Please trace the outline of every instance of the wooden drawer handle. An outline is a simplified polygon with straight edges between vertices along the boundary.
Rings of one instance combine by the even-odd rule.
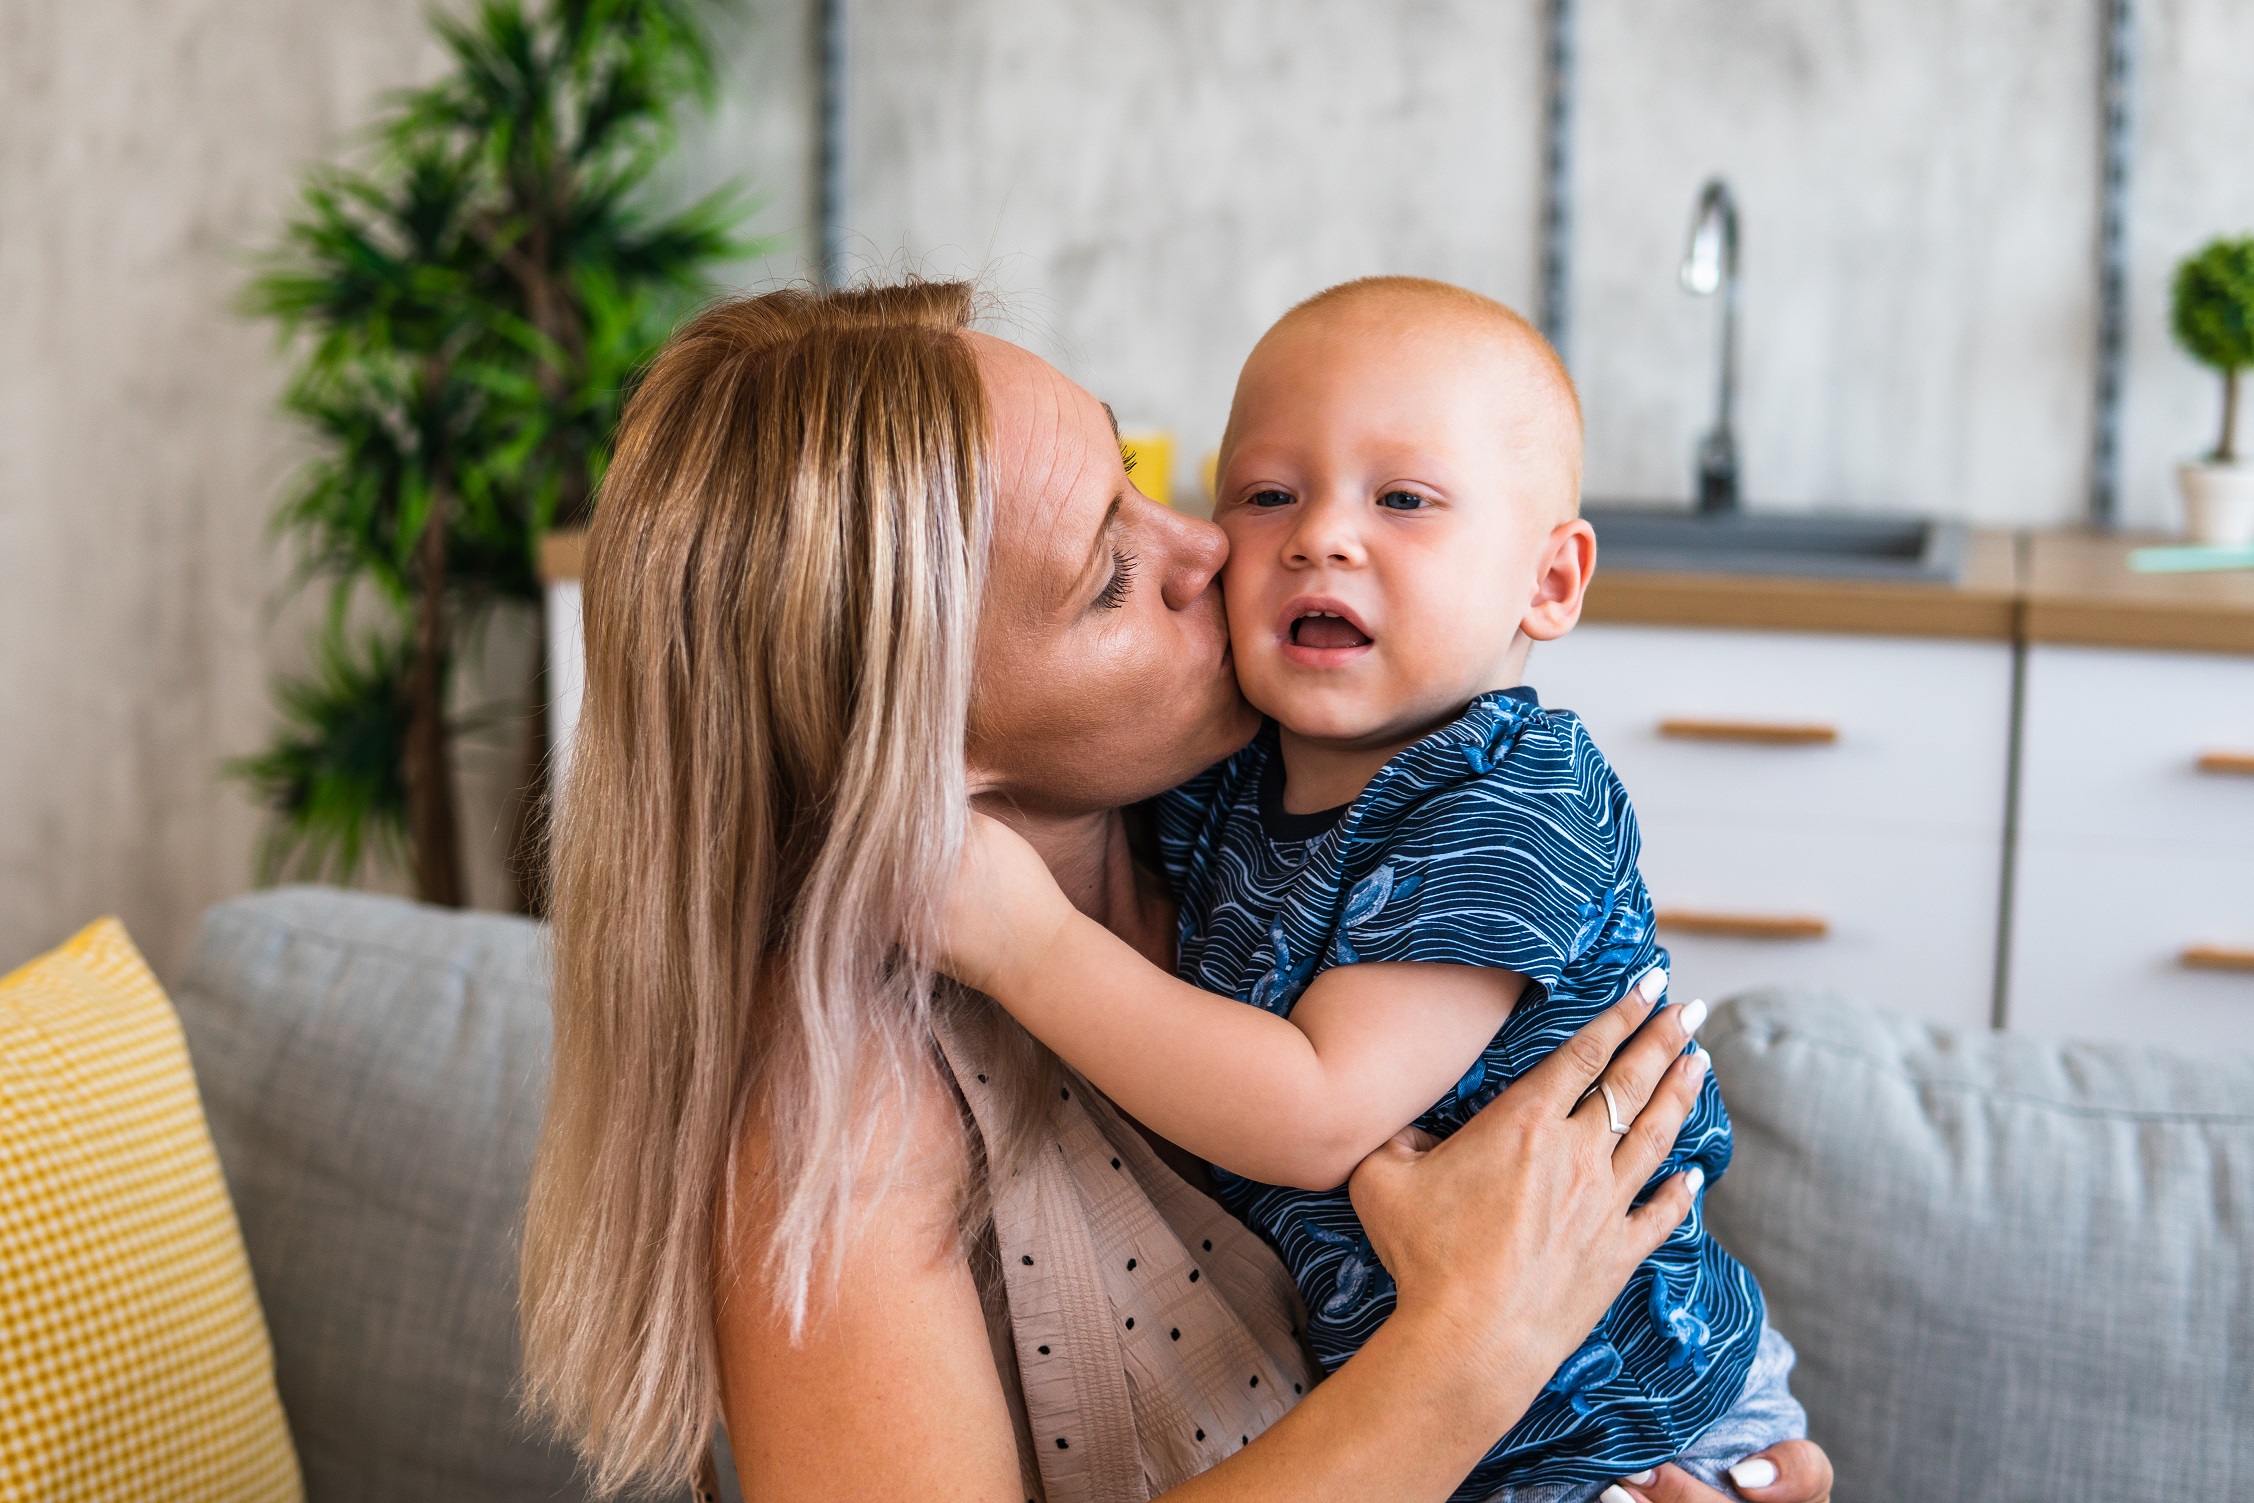
[[[1840,739],[1837,727],[1821,723],[1789,723],[1669,718],[1661,721],[1658,732],[1662,738],[1777,746],[1834,745]]]
[[[1829,932],[1829,922],[1821,917],[1802,915],[1729,914],[1680,910],[1659,910],[1655,916],[1659,927],[1688,934],[1716,937],[1789,941],[1823,939]]]
[[[2254,949],[2201,944],[2188,947],[2179,955],[2179,964],[2189,969],[2254,973]]]
[[[2219,751],[2212,751],[2199,756],[2197,767],[2203,773],[2221,775],[2254,776],[2254,753]]]

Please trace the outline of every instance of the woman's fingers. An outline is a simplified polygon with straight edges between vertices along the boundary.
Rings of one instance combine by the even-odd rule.
[[[1821,1448],[1809,1441],[1789,1441],[1778,1444],[1727,1469],[1735,1495],[1762,1503],[1828,1503],[1833,1481],[1831,1462]],[[1671,1464],[1608,1487],[1599,1503],[1725,1503],[1733,1494],[1718,1492]]]
[[[1622,999],[1590,1021],[1558,1048],[1530,1069],[1511,1088],[1548,1099],[1561,1115],[1569,1113],[1611,1063],[1623,1042],[1641,1026],[1665,987],[1665,973],[1655,968],[1639,979]],[[1633,1101],[1619,1102],[1624,1115],[1631,1118],[1643,1099],[1640,1095]]]
[[[1682,1049],[1705,1018],[1708,1009],[1702,1000],[1683,1006],[1664,1007],[1651,1017],[1607,1064],[1593,1094],[1576,1108],[1576,1115],[1588,1114],[1594,1122],[1617,1134],[1636,1121],[1671,1066],[1683,1057]]]
[[[1709,1057],[1702,1050],[1686,1055],[1676,1055],[1663,1067],[1659,1083],[1614,1149],[1614,1167],[1624,1182],[1642,1186],[1672,1151],[1683,1125],[1694,1108],[1709,1065]],[[1664,1016],[1652,1026],[1663,1029],[1667,1021]]]
[[[1728,1473],[1737,1492],[1760,1503],[1827,1503],[1833,1486],[1833,1468],[1824,1450],[1810,1441],[1783,1442],[1731,1467]],[[1765,1482],[1759,1479],[1773,1468],[1773,1479]]]
[[[1688,1215],[1705,1181],[1705,1170],[1694,1165],[1672,1177],[1639,1206],[1629,1212],[1628,1219],[1632,1232],[1639,1240],[1639,1259],[1648,1257],[1660,1247]]]

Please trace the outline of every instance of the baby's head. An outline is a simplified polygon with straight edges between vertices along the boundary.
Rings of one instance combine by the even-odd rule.
[[[1575,624],[1594,557],[1593,533],[1578,517],[1582,422],[1569,376],[1542,335],[1502,304],[1458,287],[1422,279],[1382,277],[1337,286],[1294,308],[1261,339],[1241,372],[1220,457],[1215,516],[1232,542],[1223,582],[1237,673],[1248,700],[1302,737],[1374,748],[1407,743],[1453,717],[1474,696],[1519,683],[1531,642],[1559,637]]]

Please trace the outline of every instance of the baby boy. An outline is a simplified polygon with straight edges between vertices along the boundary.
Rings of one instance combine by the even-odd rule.
[[[1594,536],[1577,515],[1582,425],[1573,386],[1544,339],[1501,304],[1444,283],[1380,277],[1333,288],[1292,310],[1258,344],[1241,374],[1220,458],[1215,516],[1232,544],[1223,583],[1236,671],[1246,698],[1269,719],[1254,743],[1161,801],[1160,849],[1180,904],[1179,981],[1143,964],[1090,968],[1074,945],[1043,942],[965,968],[1030,1030],[1152,1128],[1211,1160],[1223,1203],[1276,1247],[1304,1296],[1309,1344],[1327,1372],[1345,1361],[1392,1310],[1393,1288],[1357,1222],[1344,1182],[1357,1161],[1408,1123],[1443,1137],[1630,988],[1665,984],[1633,812],[1619,782],[1574,715],[1544,707],[1521,681],[1531,647],[1573,628],[1594,562]],[[1530,1409],[1456,1491],[1456,1499],[1585,1500],[1619,1477],[1672,1459],[1710,1482],[1747,1455],[1805,1430],[1785,1382],[1792,1360],[1751,1275],[1707,1235],[1697,1206]],[[1695,1165],[1710,1184],[1730,1160],[1729,1122],[1711,1077],[1655,1183]],[[1206,1044],[1138,1062],[1121,1018]],[[1215,996],[1290,1022],[1257,1028]]]

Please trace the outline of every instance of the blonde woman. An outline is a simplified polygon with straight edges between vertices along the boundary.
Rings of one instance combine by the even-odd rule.
[[[587,694],[556,838],[556,1062],[522,1258],[526,1360],[532,1398],[578,1445],[600,1490],[687,1485],[724,1421],[747,1499],[1439,1503],[1526,1407],[1689,1203],[1681,1181],[1630,1207],[1682,1122],[1693,1089],[1675,1023],[1632,995],[1437,1149],[1395,1143],[1356,1171],[1355,1203],[1400,1303],[1381,1333],[1318,1388],[1299,1349],[1290,1283],[1266,1248],[1193,1188],[1200,1168],[1145,1138],[980,1000],[934,980],[937,926],[973,796],[1032,840],[1075,902],[1160,963],[1171,963],[1172,902],[1134,858],[1122,809],[1233,753],[1256,727],[1231,678],[1214,576],[1226,547],[1217,529],[1144,500],[1128,482],[1103,405],[1028,352],[972,330],[968,287],[934,284],[734,300],[708,311],[664,350],[630,404],[587,552]],[[1827,1497],[1831,1470],[1816,1447],[1776,1449],[1767,1503]],[[1664,1468],[1606,1496],[1707,1500],[1717,1495]],[[1636,1124],[1617,1138],[1581,1096],[1601,1076]]]

